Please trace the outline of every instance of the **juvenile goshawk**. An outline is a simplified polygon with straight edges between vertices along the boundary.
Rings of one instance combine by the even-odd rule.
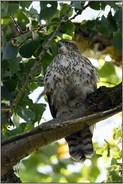
[[[82,56],[77,46],[74,41],[66,40],[62,40],[58,41],[58,52],[54,59],[53,60],[47,68],[46,73],[44,79],[44,86],[46,94],[48,98],[48,102],[50,107],[51,115],[52,113],[53,118],[58,117],[63,114],[63,113],[68,112],[78,104],[81,102],[84,106],[87,95],[95,90],[96,90],[97,75],[95,69],[92,65],[91,63],[86,57]],[[84,129],[73,134],[69,135],[65,138],[68,143],[69,147],[69,151],[72,158],[76,161],[82,161],[89,157],[91,157],[93,153],[93,151],[92,138],[94,125],[90,127],[84,128]]]

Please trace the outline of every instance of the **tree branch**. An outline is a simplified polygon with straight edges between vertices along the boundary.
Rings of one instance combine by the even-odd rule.
[[[37,150],[42,146],[46,145],[52,142],[62,138],[81,129],[86,126],[89,126],[107,118],[121,111],[122,90],[122,85],[120,84],[112,88],[101,87],[98,89],[88,97],[87,98],[86,104],[83,108],[83,105],[81,104],[77,106],[70,112],[65,114],[59,118],[56,118],[52,120],[42,124],[30,131],[10,138],[7,140],[2,141],[2,175],[3,175],[16,164],[19,160],[33,152]]]

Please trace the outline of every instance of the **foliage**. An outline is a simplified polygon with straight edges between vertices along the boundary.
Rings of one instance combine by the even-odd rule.
[[[79,15],[82,11],[86,3],[82,1],[74,1],[73,5],[69,14],[70,20],[64,24],[51,44],[48,51],[45,54],[39,66],[27,87],[26,90],[18,104],[14,110],[12,117],[6,120],[7,117],[12,103],[23,85],[29,73],[35,62],[35,58],[38,57],[43,47],[53,33],[69,6],[67,3],[60,2],[58,6],[58,1],[40,1],[40,12],[33,8],[29,9],[32,1],[3,1],[1,10],[2,14],[1,22],[2,26],[2,60],[1,64],[2,68],[2,72],[1,76],[2,80],[2,86],[1,90],[2,96],[2,121],[4,122],[2,132],[2,137],[5,138],[33,129],[38,122],[39,124],[46,107],[46,104],[33,102],[28,96],[38,87],[43,87],[43,77],[46,69],[56,53],[57,47],[57,41],[61,38],[67,38],[71,39],[74,38],[75,32],[75,25],[71,20],[74,11]],[[20,166],[20,176],[23,182],[38,182],[42,181],[49,182],[73,182],[89,181],[94,182],[101,171],[100,170],[97,164],[98,160],[98,156],[94,155],[91,166],[81,165],[79,172],[69,170],[70,166],[74,167],[76,165],[70,158],[62,158],[58,151],[62,145],[59,143],[54,143],[49,146],[43,148],[39,151],[32,155],[27,159],[23,160]],[[110,37],[111,42],[111,46],[120,52],[122,48],[121,39],[122,12],[121,7],[121,2],[107,2],[100,1],[89,4],[88,6],[95,10],[104,10],[107,5],[114,9],[115,12],[113,16],[111,9],[108,14],[106,19],[104,15],[101,17],[97,17],[96,20],[83,20],[81,23],[81,31],[89,30],[90,34],[86,41],[90,42],[94,39],[95,35],[99,33],[106,37]],[[117,67],[111,62],[105,62],[103,59],[99,61],[99,66],[97,70],[101,81],[108,85],[115,85],[119,83],[121,79],[118,75],[121,67]],[[122,178],[114,170],[119,172],[120,168],[116,160],[121,158],[116,158],[114,151],[108,158],[112,157],[111,165],[108,169],[108,173],[109,175],[107,180],[111,182],[117,180],[118,182]],[[95,150],[104,150],[100,153],[101,157],[105,153],[107,142],[101,149],[97,143]],[[50,168],[49,173],[41,171],[45,169]],[[114,134],[118,134],[115,129]],[[98,84],[102,86],[102,83]],[[117,145],[111,145],[115,147]],[[120,137],[115,138],[116,140]]]
[[[94,143],[94,147],[96,151],[96,155],[95,153],[91,160],[91,162],[88,158],[84,163],[77,163],[73,162],[71,158],[69,158],[67,146],[65,142],[63,141],[58,143],[54,143],[49,146],[44,147],[40,150],[29,157],[21,161],[19,173],[23,182],[58,182],[84,182],[89,181],[94,182],[98,181],[98,177],[101,173],[103,168],[103,173],[104,171],[102,164],[100,166],[100,162],[104,164],[105,166],[108,162],[108,166],[106,166],[108,171],[108,174],[105,180],[101,182],[107,182],[111,183],[113,182],[120,183],[122,179],[121,174],[121,163],[122,159],[121,144],[121,128],[120,126],[116,128],[114,128],[112,138],[110,141],[105,141],[104,145],[100,146],[98,142]]]

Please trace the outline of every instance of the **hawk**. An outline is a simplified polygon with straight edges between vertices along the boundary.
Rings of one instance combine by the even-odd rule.
[[[47,96],[50,109],[53,118],[58,117],[69,111],[81,102],[84,105],[86,102],[86,98],[89,93],[91,93],[96,90],[96,83],[98,78],[96,72],[95,68],[93,67],[91,63],[86,57],[82,56],[75,42],[70,40],[63,39],[59,41],[58,40],[57,47],[58,45],[57,54],[46,70],[46,73],[44,77],[44,86],[45,92]],[[91,157],[93,153],[93,149],[92,140],[94,126],[91,126],[77,132],[73,134],[71,134],[65,137],[69,147],[69,152],[71,156],[74,160],[75,161],[79,162]]]

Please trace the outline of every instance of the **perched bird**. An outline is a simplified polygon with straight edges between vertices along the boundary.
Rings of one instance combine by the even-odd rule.
[[[57,54],[53,60],[47,68],[46,73],[44,79],[44,86],[45,92],[47,96],[50,109],[53,118],[61,116],[63,113],[68,112],[78,104],[81,102],[84,105],[86,102],[86,98],[88,94],[93,92],[96,88],[97,79],[98,79],[95,69],[92,65],[91,63],[86,57],[82,56],[75,42],[70,40],[63,39],[59,41],[58,40],[57,46],[58,44],[58,49]],[[71,134],[65,137],[69,147],[69,152],[71,156],[75,161],[80,162],[78,161],[83,161],[87,158],[92,156],[93,152],[92,138],[94,126],[92,126],[83,129],[73,134]]]

